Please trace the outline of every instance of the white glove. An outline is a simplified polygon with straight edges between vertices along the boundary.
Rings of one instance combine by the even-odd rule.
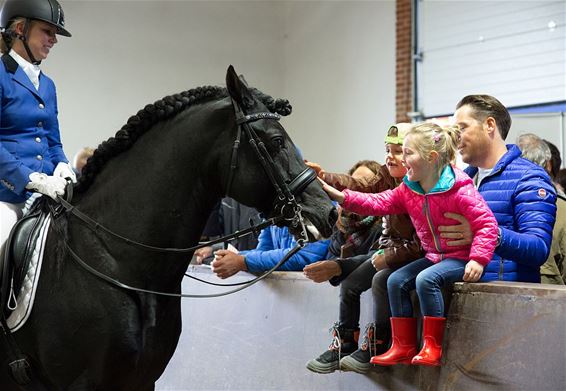
[[[30,174],[30,182],[26,185],[26,189],[33,190],[46,195],[56,200],[58,195],[64,195],[65,189],[67,183],[65,179],[61,177],[52,176],[48,176],[42,173],[35,172]]]
[[[76,183],[77,181],[76,175],[69,163],[59,162],[54,171],[53,176],[57,177],[66,178],[70,178],[73,183]]]

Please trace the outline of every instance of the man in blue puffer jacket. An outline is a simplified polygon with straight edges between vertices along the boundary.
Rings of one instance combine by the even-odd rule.
[[[257,246],[254,250],[243,251],[239,253],[229,250],[219,250],[214,253],[215,259],[211,264],[213,272],[217,274],[219,278],[227,278],[240,271],[259,272],[267,271],[277,264],[287,253],[295,247],[297,243],[295,239],[289,232],[287,227],[271,226],[261,231],[259,237]],[[330,239],[309,243],[286,261],[278,270],[291,271],[302,271],[305,266],[311,263],[325,259],[327,253]]]
[[[474,180],[479,191],[493,211],[499,225],[498,245],[491,263],[485,269],[481,281],[503,280],[529,282],[540,282],[540,266],[545,263],[551,247],[552,233],[556,215],[556,193],[549,176],[542,168],[521,157],[521,150],[515,145],[506,145],[505,141],[511,125],[511,118],[506,108],[495,98],[488,95],[470,95],[465,97],[458,103],[454,118],[463,131],[458,148],[464,162],[470,165],[466,171]],[[443,237],[453,238],[452,245],[470,243],[472,234],[467,224],[460,215],[451,215],[457,220],[462,221],[460,225],[440,227]]]

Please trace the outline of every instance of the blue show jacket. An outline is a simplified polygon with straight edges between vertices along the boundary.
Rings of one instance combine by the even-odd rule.
[[[261,231],[256,249],[247,251],[239,252],[244,255],[248,271],[253,272],[260,272],[269,270],[274,266],[292,249],[296,246],[297,242],[289,232],[287,227],[283,227],[271,226]],[[327,253],[330,240],[325,240],[309,243],[286,261],[278,270],[291,271],[302,271],[305,266],[311,263],[325,259]]]
[[[545,263],[549,253],[552,239],[552,234],[556,213],[556,193],[548,174],[540,167],[521,157],[521,150],[515,145],[507,145],[508,152],[500,159],[491,172],[481,183],[478,189],[495,216],[501,231],[501,241],[491,261],[485,269],[481,281],[504,280],[509,281],[540,282],[540,266]],[[468,167],[465,171],[473,179],[479,170],[474,167]]]
[[[62,148],[57,116],[58,112],[55,86],[52,80],[41,72],[39,90],[36,90],[29,78],[10,55],[3,55],[0,70],[0,201],[11,203],[20,203],[25,201],[31,193],[24,188],[29,182],[29,175],[34,172],[38,172],[52,175],[55,167],[59,162],[68,162]]]

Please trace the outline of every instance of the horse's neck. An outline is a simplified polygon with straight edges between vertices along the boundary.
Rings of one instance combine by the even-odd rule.
[[[211,185],[213,177],[219,173],[206,173],[203,167],[207,165],[206,152],[213,143],[215,133],[199,130],[204,134],[194,135],[198,130],[185,130],[181,135],[176,127],[164,128],[145,135],[134,144],[131,149],[112,159],[97,177],[93,185],[82,198],[79,208],[83,208],[99,222],[115,231],[135,240],[163,247],[188,247],[197,242],[212,208],[221,196],[220,190],[215,186]]]

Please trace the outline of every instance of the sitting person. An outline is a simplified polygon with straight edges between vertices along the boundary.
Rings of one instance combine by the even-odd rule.
[[[329,250],[326,259],[345,258],[368,253],[372,244],[377,240],[381,233],[381,219],[371,216],[361,216],[338,208],[339,217],[330,240]],[[370,181],[380,171],[380,165],[376,161],[368,160],[363,160],[358,162],[348,171],[348,175],[354,179],[364,182]]]
[[[317,283],[328,281],[333,285],[340,285],[339,319],[333,328],[334,338],[329,348],[318,357],[309,361],[306,368],[316,373],[330,373],[338,368],[364,373],[369,370],[371,356],[385,352],[389,348],[390,336],[390,315],[387,291],[387,280],[392,271],[422,256],[420,243],[408,215],[384,215],[383,231],[369,253],[357,256],[317,262],[305,267],[304,272],[305,276]],[[380,167],[378,174],[370,181],[366,181],[345,175],[327,173],[314,163],[306,163],[316,170],[324,181],[340,189],[346,188],[366,192],[376,192],[395,187],[400,184],[407,171],[402,162],[402,145],[405,133],[411,128],[411,124],[400,123],[391,127],[385,139],[386,164]],[[366,326],[362,343],[358,345],[361,294],[372,286],[373,304],[373,321]]]
[[[498,225],[493,213],[474,186],[471,178],[452,164],[455,159],[460,130],[455,127],[441,127],[429,122],[414,127],[406,134],[403,144],[403,164],[408,169],[402,184],[394,189],[370,194],[348,190],[340,191],[326,184],[322,185],[333,200],[338,201],[345,208],[361,214],[373,214],[377,215],[408,213],[426,253],[424,257],[410,263],[393,272],[388,279],[387,285],[390,302],[392,335],[392,346],[387,352],[372,357],[369,363],[387,366],[406,362],[416,365],[439,366],[442,353],[442,343],[446,319],[442,287],[457,281],[475,282],[481,278],[484,268],[492,259],[498,236]],[[472,244],[449,248],[444,240],[440,239],[436,228],[439,224],[448,222],[448,218],[443,215],[448,212],[463,214],[469,222],[473,233]],[[422,349],[417,354],[416,321],[409,292],[416,289],[423,316]]]
[[[72,167],[77,177],[81,177],[83,167],[87,164],[88,159],[94,154],[95,149],[91,147],[83,147],[75,154],[73,158]]]
[[[247,251],[237,252],[227,249],[218,250],[214,252],[214,259],[211,264],[212,270],[220,278],[225,279],[235,274],[240,271],[248,271],[254,273],[266,271],[270,269],[274,266],[291,250],[297,245],[297,241],[290,233],[287,227],[270,226],[261,231],[258,240],[258,244],[255,249]],[[308,264],[324,259],[327,253],[330,240],[328,239],[305,244],[305,246],[287,260],[278,270],[287,271],[301,271]]]
[[[261,221],[260,214],[256,209],[248,207],[231,198],[227,197],[221,200],[210,215],[202,234],[203,236],[202,240],[206,241],[216,239],[222,236],[229,235],[237,231],[249,228],[252,224],[257,226]],[[210,264],[214,257],[213,255],[214,251],[225,248],[225,243],[218,243],[211,246],[202,247],[194,252],[194,262],[197,264]],[[229,243],[237,249],[241,251],[255,249],[258,243],[258,235],[254,232],[250,232],[249,234],[232,240]]]
[[[564,259],[566,255],[566,198],[558,194],[556,202],[557,210],[556,220],[553,231],[551,249],[550,254],[544,264],[540,267],[541,283],[561,285],[565,285],[562,273],[564,270]],[[516,142],[522,152],[522,156],[547,170],[548,174],[552,177],[553,159],[560,166],[561,162],[560,156],[552,153],[552,149],[549,147],[548,142],[533,134],[529,133],[519,135]],[[555,147],[555,151],[559,150]]]

